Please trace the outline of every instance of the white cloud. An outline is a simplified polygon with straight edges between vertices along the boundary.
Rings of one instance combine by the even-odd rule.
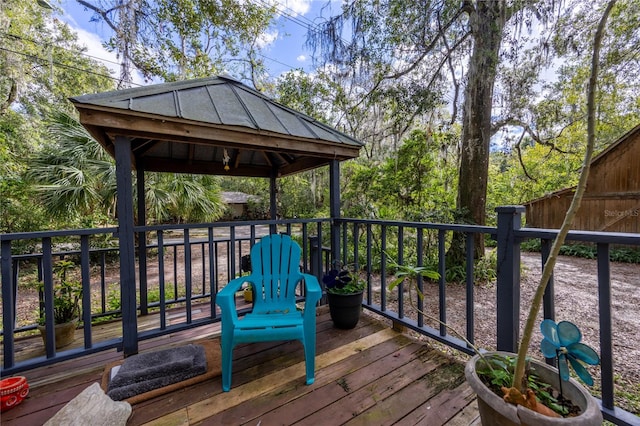
[[[279,10],[291,15],[295,16],[300,15],[305,15],[310,9],[312,0],[275,0],[274,2],[277,6]]]
[[[299,62],[305,62],[307,59],[308,58],[304,55],[300,55],[295,59]]]
[[[62,17],[72,31],[78,34],[78,42],[87,49],[85,54],[107,67],[112,77],[118,79],[120,75],[120,61],[116,53],[108,51],[103,45],[103,41],[97,33],[88,31],[82,28],[69,13],[64,13]],[[134,69],[132,76],[134,85],[147,85],[142,75]]]
[[[260,48],[264,48],[273,44],[278,37],[279,32],[276,30],[272,32],[265,32],[259,35],[259,36],[256,42],[256,47]]]
[[[87,54],[99,61],[110,70],[112,74],[116,77],[119,75],[120,67],[118,59],[116,54],[107,50],[103,47],[102,42],[97,35],[80,28],[74,27],[70,25],[72,30],[77,33],[79,42],[87,48]]]

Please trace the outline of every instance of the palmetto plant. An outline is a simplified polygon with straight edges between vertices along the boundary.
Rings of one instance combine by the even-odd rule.
[[[65,112],[57,112],[51,118],[49,130],[53,143],[35,155],[27,176],[41,195],[41,201],[49,213],[55,216],[65,216],[72,212],[78,215],[88,215],[99,206],[108,215],[115,211],[115,166],[106,153],[79,122]]]
[[[81,218],[90,217],[98,211],[108,218],[114,218],[116,205],[116,185],[115,164],[108,154],[77,120],[64,112],[57,112],[51,116],[49,130],[53,143],[35,155],[28,176],[40,195],[42,204],[53,216],[67,218],[71,216]],[[215,220],[223,214],[224,206],[220,198],[218,178],[209,176],[172,174],[164,173],[147,173],[145,184],[145,199],[148,221],[157,223],[169,221],[202,221]]]

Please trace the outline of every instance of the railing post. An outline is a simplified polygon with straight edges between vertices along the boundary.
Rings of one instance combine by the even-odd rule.
[[[3,310],[2,324],[3,330],[3,369],[14,367],[14,332],[16,317],[16,283],[13,282],[11,246],[11,240],[2,240],[0,243],[0,273],[2,284],[1,288],[2,292],[2,300],[1,302]]]
[[[327,297],[324,290],[324,284],[322,280],[323,269],[322,264],[322,248],[320,242],[320,238],[317,236],[309,236],[309,240],[310,254],[309,258],[310,268],[310,273],[318,278],[320,284],[323,290],[323,296],[320,301],[321,306],[322,305],[327,303]]]
[[[123,351],[125,357],[138,353],[137,309],[136,290],[136,268],[135,261],[134,224],[132,188],[130,139],[117,135],[114,142],[115,150],[117,193],[118,237],[119,243],[121,307],[122,311]]]
[[[332,160],[329,165],[330,179],[330,208],[331,228],[330,232],[331,244],[331,260],[339,260],[341,252],[340,245],[340,224],[335,221],[341,217],[340,207],[340,165],[338,160]],[[345,237],[346,235],[346,227],[345,229]],[[345,248],[345,255],[346,253],[346,246]]]
[[[525,211],[524,206],[502,206],[496,208],[497,216],[497,326],[497,350],[503,351],[516,352],[519,338],[520,272],[520,243],[513,232],[521,228],[521,216]]]
[[[140,315],[148,315],[148,296],[147,273],[147,255],[146,232],[142,231],[137,233],[138,243],[139,274],[140,302]],[[146,226],[146,214],[145,193],[145,172],[142,163],[138,161],[136,170],[137,200],[137,222],[138,226]]]

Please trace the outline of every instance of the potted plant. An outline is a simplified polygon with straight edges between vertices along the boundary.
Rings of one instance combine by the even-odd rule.
[[[477,395],[482,424],[494,426],[511,425],[553,425],[560,424],[601,425],[602,416],[596,401],[585,388],[569,377],[569,364],[573,367],[580,379],[589,385],[593,385],[593,379],[580,362],[594,365],[599,363],[598,355],[590,348],[580,342],[582,336],[578,328],[572,323],[565,321],[558,323],[548,320],[542,321],[541,330],[544,337],[541,346],[542,354],[548,358],[555,358],[559,366],[559,370],[526,357],[524,382],[526,386],[523,398],[513,394],[512,383],[517,362],[518,355],[506,352],[483,352],[454,328],[418,308],[411,292],[415,290],[419,298],[424,299],[424,294],[417,284],[417,276],[429,279],[438,279],[440,274],[425,267],[406,265],[400,265],[387,255],[390,265],[395,271],[396,278],[389,284],[389,292],[407,279],[409,295],[408,301],[413,308],[428,318],[444,326],[464,341],[477,355],[468,362],[464,373],[470,385]],[[510,405],[506,401],[505,394],[513,395],[516,399]],[[570,417],[579,415],[578,421]]]
[[[326,289],[330,311],[331,318],[336,328],[345,329],[353,329],[358,323],[362,307],[363,294],[366,282],[360,279],[357,273],[351,271],[347,268],[341,268],[337,267],[324,275],[323,279]]]
[[[248,275],[250,274],[252,269],[251,266],[251,260],[250,255],[245,255],[241,257],[241,276]],[[243,297],[246,303],[253,303],[253,289],[251,283],[247,282],[243,288]]]
[[[252,303],[253,301],[253,291],[251,283],[246,283],[246,285],[243,289],[243,297],[245,302],[248,303]]]
[[[58,279],[54,284],[53,293],[53,321],[55,329],[55,335],[56,349],[66,346],[73,342],[80,314],[80,303],[82,296],[82,285],[79,281],[71,279],[68,276],[75,267],[74,262],[67,260],[60,260],[55,263],[54,268],[54,272]],[[39,321],[38,327],[46,346],[46,315],[43,311]]]

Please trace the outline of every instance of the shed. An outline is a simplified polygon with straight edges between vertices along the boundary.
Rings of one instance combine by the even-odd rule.
[[[227,204],[229,211],[229,217],[225,217],[225,220],[243,218],[248,218],[249,214],[248,207],[250,201],[255,202],[259,202],[261,197],[240,192],[225,191],[221,193],[223,202]],[[252,219],[259,219],[257,218],[249,218]]]
[[[638,125],[604,150],[593,159],[585,193],[579,210],[574,220],[572,229],[594,231],[640,233],[640,125]],[[570,187],[552,193],[525,203],[527,227],[558,229],[561,225],[577,187]]]

